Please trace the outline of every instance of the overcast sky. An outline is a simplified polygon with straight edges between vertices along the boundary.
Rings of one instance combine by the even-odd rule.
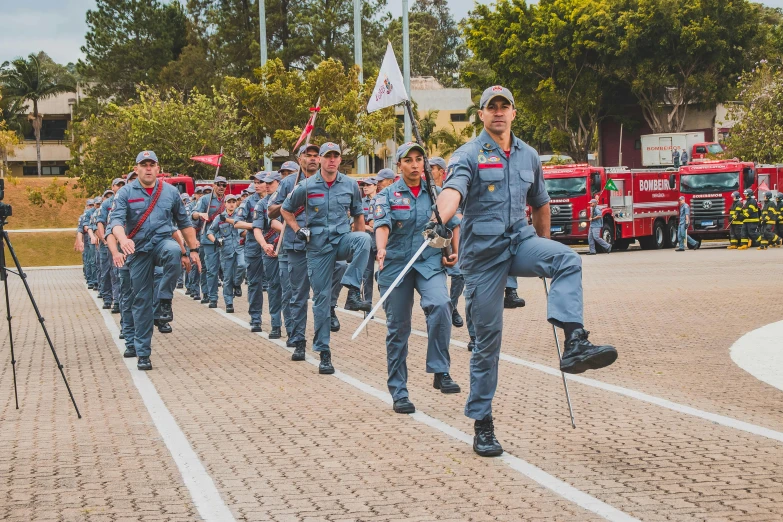
[[[0,63],[18,56],[25,56],[30,53],[43,50],[59,63],[73,62],[82,57],[80,48],[84,43],[84,35],[86,31],[85,14],[87,10],[95,7],[95,0],[59,0],[7,1],[3,0],[3,28],[0,34]],[[459,20],[472,8],[476,0],[448,0],[455,18]],[[401,15],[401,0],[388,0],[390,11],[396,16]],[[764,0],[765,4],[776,7],[783,7],[783,0]],[[481,3],[489,3],[493,0],[477,0]],[[412,5],[416,0],[410,0]]]

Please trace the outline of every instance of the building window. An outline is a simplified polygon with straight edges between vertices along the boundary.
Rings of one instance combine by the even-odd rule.
[[[61,141],[65,139],[65,135],[68,125],[68,120],[58,120],[44,119],[42,120],[41,135],[41,141]],[[25,129],[24,136],[25,140],[35,140],[34,132],[31,125]]]
[[[641,145],[641,140],[639,139],[634,141],[634,149],[637,150],[641,150],[642,146]]]
[[[67,166],[41,166],[41,172],[43,176],[64,176],[67,170]],[[37,166],[23,166],[23,176],[36,176],[38,173]]]
[[[467,114],[461,113],[452,113],[451,112],[450,117],[451,122],[467,122],[468,120]]]

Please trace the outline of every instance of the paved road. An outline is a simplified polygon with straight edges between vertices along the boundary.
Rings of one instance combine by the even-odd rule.
[[[153,338],[153,371],[145,375],[125,363],[115,342],[116,316],[104,313],[83,283],[80,270],[36,270],[28,275],[85,418],[77,420],[20,282],[10,279],[22,409],[14,410],[6,327],[2,334],[3,358],[0,374],[0,519],[13,521],[46,520],[519,520],[770,520],[783,518],[783,393],[748,374],[732,362],[728,348],[747,332],[782,319],[775,302],[783,250],[738,252],[704,248],[695,252],[630,252],[584,258],[586,320],[593,339],[618,345],[621,355],[614,367],[570,381],[578,429],[570,429],[540,280],[520,280],[520,294],[528,301],[524,309],[505,311],[504,355],[495,410],[498,435],[508,453],[502,460],[476,457],[468,444],[473,424],[461,414],[466,393],[447,396],[436,392],[424,371],[425,327],[420,308],[415,309],[409,359],[411,397],[420,412],[411,417],[393,414],[385,387],[384,325],[373,322],[356,342],[349,339],[362,318],[341,311],[342,330],[332,336],[336,376],[319,376],[313,364],[291,362],[288,350],[248,330],[245,298],[235,299],[237,314],[229,315],[176,295],[173,334]],[[469,358],[466,329],[453,330],[452,375],[466,390]]]

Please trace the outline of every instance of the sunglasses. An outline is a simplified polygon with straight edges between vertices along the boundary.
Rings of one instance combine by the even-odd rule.
[[[226,187],[227,185],[228,184],[224,182],[220,182],[215,185],[218,187]]]

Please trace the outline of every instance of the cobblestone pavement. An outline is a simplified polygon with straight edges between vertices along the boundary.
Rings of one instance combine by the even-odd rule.
[[[422,332],[411,337],[409,360],[411,399],[422,414],[408,416],[393,414],[385,387],[385,326],[373,321],[355,342],[349,339],[362,317],[340,311],[341,331],[331,336],[336,376],[319,376],[313,364],[291,362],[289,352],[247,329],[246,298],[236,298],[233,317],[177,295],[172,335],[155,334],[149,379],[207,473],[222,502],[236,520],[588,520],[601,518],[655,520],[780,520],[783,516],[783,394],[734,366],[728,348],[746,332],[781,319],[777,298],[783,250],[739,252],[705,248],[695,252],[630,252],[583,258],[587,328],[593,340],[617,345],[621,356],[614,366],[569,382],[578,429],[571,429],[559,374],[555,350],[540,281],[520,279],[519,294],[527,300],[526,308],[505,311],[504,351],[495,406],[496,430],[509,456],[503,460],[475,457],[463,434],[472,434],[472,422],[462,414],[468,383],[467,331],[453,329],[452,375],[464,388],[459,395],[440,395],[424,370],[426,343],[422,310],[414,307],[414,327]],[[0,382],[0,519],[13,521],[172,520],[213,520],[203,498],[186,485],[192,470],[180,466],[179,453],[146,405],[105,321],[116,322],[117,316],[103,315],[82,281],[81,270],[33,270],[28,275],[84,418],[78,421],[19,280],[10,280],[21,409],[14,409],[7,327],[3,326]]]

